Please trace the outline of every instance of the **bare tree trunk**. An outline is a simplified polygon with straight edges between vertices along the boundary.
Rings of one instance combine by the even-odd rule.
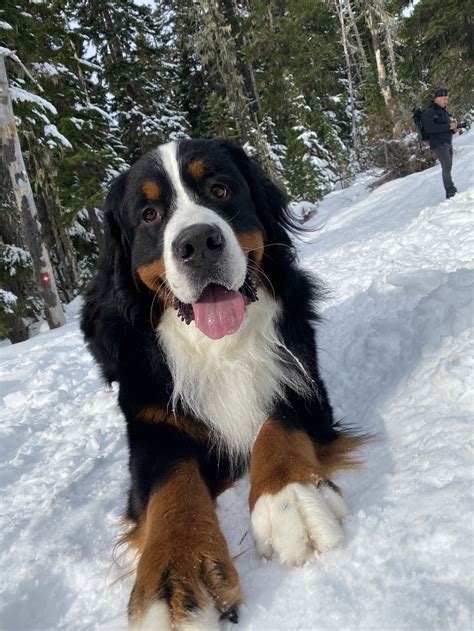
[[[0,224],[0,245],[14,245],[18,247],[23,247],[24,245],[21,229],[15,207],[16,205],[13,193],[10,189],[11,185],[9,173],[0,160],[0,190],[3,191],[2,196],[2,201],[6,203],[6,207],[2,212]],[[7,324],[8,328],[7,335],[12,344],[28,339],[28,331],[21,315],[16,313],[9,315]],[[21,295],[36,296],[35,288],[31,277],[26,279],[20,278],[15,274],[5,288],[10,290],[17,296]]]
[[[56,271],[56,278],[59,290],[66,302],[70,302],[73,298],[77,289],[79,281],[76,256],[70,237],[64,224],[61,220],[62,206],[54,182],[55,171],[49,155],[33,136],[28,134],[27,139],[30,162],[33,166],[35,174],[35,180],[33,188],[33,193],[36,197],[39,220],[42,226],[42,232]]]
[[[99,251],[103,248],[103,227],[96,213],[96,209],[91,206],[87,206],[86,209],[88,214],[89,222],[93,231],[98,247]]]
[[[344,5],[347,10],[348,15],[352,31],[355,37],[357,44],[357,49],[362,60],[364,68],[367,68],[369,65],[368,59],[366,54],[355,18],[350,0],[344,0]]]
[[[26,171],[15,122],[9,89],[4,55],[0,53],[0,127],[2,134],[3,157],[10,176],[15,197],[21,218],[24,238],[31,255],[35,277],[40,295],[43,300],[45,315],[51,329],[65,324],[65,318],[59,297],[49,256],[41,234],[41,228],[28,176]]]
[[[270,29],[272,32],[276,32],[275,31],[273,20],[273,17],[272,8],[270,4],[269,4],[267,8],[268,21]]]
[[[202,42],[206,42],[205,49],[200,52],[205,63],[211,57],[217,68],[223,84],[225,96],[230,110],[235,119],[240,138],[243,144],[247,143],[249,139],[247,110],[248,104],[245,92],[245,82],[238,68],[236,48],[233,37],[222,13],[217,0],[199,0],[199,4],[203,10],[198,15],[198,21],[202,27]]]
[[[278,181],[279,175],[274,163],[269,154],[265,139],[261,129],[261,123],[259,122],[256,114],[254,114],[255,126],[255,144],[259,160],[264,170],[273,180]]]
[[[59,289],[63,291],[66,302],[70,302],[73,299],[79,285],[79,276],[77,266],[76,256],[69,234],[65,226],[57,221],[56,216],[51,222],[53,232],[56,236],[56,250],[58,254],[58,265],[56,269],[58,280]]]
[[[356,117],[356,112],[354,92],[351,63],[347,40],[346,26],[344,18],[343,0],[334,0],[336,11],[338,15],[341,29],[341,34],[345,60],[346,64],[351,113],[352,129],[352,142],[354,153],[358,159],[358,143]]]
[[[236,37],[236,45],[238,50],[246,49],[248,44],[249,40],[244,30],[239,27],[239,17],[240,8],[237,0],[231,0],[230,5],[233,18],[233,22],[238,30]],[[250,84],[247,88],[248,92],[252,92],[254,97],[258,115],[261,120],[263,114],[260,95],[258,91],[254,68],[251,61],[249,60],[246,65],[246,69],[248,73],[248,77]],[[250,12],[250,7],[248,2],[244,2],[243,6],[246,11]]]
[[[387,79],[386,70],[382,55],[381,46],[377,27],[373,11],[370,7],[367,7],[365,12],[367,24],[372,37],[372,41],[376,63],[379,84],[386,108],[392,127],[393,137],[399,137],[401,132],[401,127],[400,123],[396,118],[392,94],[390,85]]]
[[[81,66],[79,57],[74,43],[71,37],[68,37],[68,42],[73,52],[74,59],[76,63],[76,70],[85,98],[87,104],[90,105],[91,103],[86,81]],[[69,36],[69,25],[67,16],[65,14],[64,19],[65,29]]]
[[[384,23],[384,26],[386,38],[386,44],[389,56],[391,72],[392,77],[394,86],[397,93],[400,89],[400,84],[397,71],[394,44],[392,36],[391,24]]]
[[[8,330],[8,338],[12,344],[18,343],[24,341],[28,339],[28,330],[22,318],[20,317],[16,317],[11,320]]]

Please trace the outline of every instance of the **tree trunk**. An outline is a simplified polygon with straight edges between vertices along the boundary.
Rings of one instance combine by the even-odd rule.
[[[386,70],[382,55],[381,46],[377,27],[375,23],[375,19],[374,14],[371,8],[366,8],[366,21],[371,35],[377,69],[378,79],[379,84],[386,108],[392,127],[393,137],[399,137],[401,132],[401,127],[400,122],[396,119],[392,94],[390,85],[387,79]]]
[[[9,173],[0,159],[0,189],[2,192],[3,201],[7,206],[2,212],[0,224],[0,244],[13,245],[25,249],[25,245],[21,231],[21,227],[15,207],[16,205],[13,191],[10,191],[11,183]],[[18,275],[14,274],[6,284],[5,288],[17,296],[27,296],[35,298],[35,304],[39,304],[38,296],[35,285],[31,276]],[[7,335],[12,344],[28,339],[28,330],[21,314],[16,314],[8,317],[8,328]],[[37,316],[33,309],[24,312],[24,317]]]
[[[102,250],[103,244],[103,228],[102,224],[97,216],[96,209],[91,206],[87,206],[86,208],[88,215],[90,224],[96,240],[99,251]]]
[[[235,41],[236,47],[241,53],[247,49],[249,40],[244,29],[240,26],[239,19],[239,14],[242,8],[250,13],[250,9],[247,2],[240,6],[237,0],[230,0],[228,13],[231,17],[232,31]],[[259,118],[262,119],[263,115],[261,100],[260,95],[258,91],[255,73],[251,60],[248,60],[242,69],[242,74],[247,81],[247,93],[252,93],[254,97],[256,107]]]
[[[28,136],[28,144],[29,162],[33,167],[35,174],[34,192],[36,196],[39,220],[42,226],[43,235],[52,259],[55,264],[56,276],[59,290],[65,301],[69,302],[73,299],[79,283],[76,255],[68,232],[64,224],[61,220],[61,215],[63,211],[54,182],[55,171],[48,154],[41,145],[37,143],[34,137]]]
[[[347,41],[346,27],[344,17],[344,13],[343,0],[334,0],[335,7],[340,21],[341,33],[343,48],[347,71],[348,85],[351,111],[352,131],[352,143],[354,152],[357,160],[359,156],[356,117],[356,112],[354,91],[350,56]]]
[[[9,339],[12,344],[18,343],[24,341],[28,339],[28,330],[23,320],[20,316],[16,316],[10,320],[7,334]]]
[[[397,71],[395,53],[394,45],[392,36],[391,25],[386,23],[385,22],[384,26],[386,38],[386,46],[388,51],[393,82],[396,91],[398,92],[400,89],[400,84]]]
[[[249,139],[248,126],[248,117],[246,113],[248,101],[245,91],[245,83],[243,77],[238,68],[235,42],[231,33],[225,22],[225,18],[221,11],[217,0],[199,0],[199,4],[203,10],[198,15],[198,21],[202,27],[202,41],[206,41],[206,48],[204,56],[208,55],[215,63],[222,82],[227,103],[234,117],[242,144],[247,143]]]
[[[34,272],[40,295],[42,299],[46,318],[51,329],[65,324],[65,318],[58,293],[51,263],[41,233],[41,229],[29,179],[25,167],[16,127],[10,95],[4,55],[0,54],[0,128],[2,132],[3,157],[10,176],[15,197],[21,218],[24,238],[31,255]]]
[[[357,49],[360,55],[365,69],[369,66],[368,60],[362,41],[356,21],[350,0],[345,0],[344,5],[347,10],[351,28],[356,40],[357,44]]]
[[[74,42],[70,36],[70,31],[68,17],[64,14],[64,19],[65,29],[68,35],[68,42],[73,52],[74,59],[76,63],[76,73],[79,79],[85,98],[87,104],[90,105],[91,103],[89,93],[83,71],[81,66],[80,61]]]

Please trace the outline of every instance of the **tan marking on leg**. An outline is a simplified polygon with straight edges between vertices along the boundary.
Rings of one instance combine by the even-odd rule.
[[[251,514],[251,529],[258,552],[269,559],[275,553],[282,562],[300,566],[314,556],[314,552],[322,553],[338,546],[343,541],[342,519],[347,513],[339,488],[328,478],[329,472],[342,467],[355,466],[356,461],[352,460],[349,451],[361,444],[360,440],[344,436],[322,447],[314,443],[308,434],[301,430],[289,430],[278,419],[269,418],[258,434],[252,453],[250,474],[251,488],[249,499]]]
[[[207,442],[209,438],[209,431],[206,426],[202,423],[185,416],[176,415],[171,411],[158,407],[151,406],[141,408],[137,413],[137,417],[147,422],[156,423],[165,422],[182,432],[201,442]]]
[[[196,607],[204,608],[213,603],[222,614],[243,600],[237,573],[231,561],[225,540],[220,530],[213,501],[195,460],[188,460],[177,465],[163,484],[151,495],[145,514],[130,541],[139,547],[140,559],[138,565],[136,583],[131,595],[129,610],[132,618],[142,616],[154,601],[163,600],[170,607],[173,623],[178,624],[192,616],[192,609]]]
[[[287,430],[279,420],[270,418],[265,422],[258,435],[252,453],[250,470],[251,490],[249,499],[250,509],[252,510],[258,498],[264,493],[274,495],[290,483],[314,483],[320,481],[326,483],[339,492],[338,487],[327,478],[335,471],[346,468],[356,468],[363,462],[351,453],[369,441],[370,437],[341,435],[333,442],[322,445],[316,445],[305,431]]]
[[[199,159],[200,160],[195,160],[189,163],[187,167],[188,172],[194,180],[199,181],[204,177],[205,171],[205,164],[203,160]]]
[[[141,189],[145,196],[149,201],[156,201],[160,198],[161,190],[159,186],[156,182],[150,180],[146,180],[148,181],[143,182]]]
[[[116,545],[116,549],[125,546],[130,549],[136,554],[140,554],[143,549],[145,541],[144,538],[144,532],[139,523],[127,518],[126,517],[123,521],[124,532],[120,536]],[[119,554],[124,555],[123,550]]]
[[[137,412],[137,417],[145,421],[154,423],[166,421],[168,416],[168,413],[166,409],[158,407],[143,407]]]
[[[335,440],[329,443],[317,446],[317,453],[318,459],[326,475],[330,475],[338,470],[345,469],[355,469],[362,465],[364,461],[363,457],[354,452],[373,441],[375,437],[368,435],[353,436],[348,434],[340,434]]]
[[[252,511],[256,501],[264,493],[275,495],[287,485],[294,482],[309,483],[324,479],[324,472],[316,457],[315,447],[308,435],[303,431],[285,429],[278,420],[270,418],[265,422],[256,439],[252,452],[250,471],[251,490],[249,498],[250,511]]]

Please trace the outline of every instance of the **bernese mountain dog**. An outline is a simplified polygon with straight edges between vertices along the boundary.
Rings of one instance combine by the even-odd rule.
[[[128,603],[131,630],[193,629],[218,630],[220,618],[238,622],[238,606],[243,599],[239,578],[216,517],[216,497],[247,471],[250,478],[249,506],[251,530],[258,554],[296,566],[342,543],[341,521],[346,512],[339,488],[329,478],[334,470],[354,464],[351,452],[362,440],[343,431],[334,419],[327,392],[319,372],[315,340],[317,285],[298,265],[290,234],[296,230],[284,195],[269,179],[257,163],[235,144],[224,140],[179,140],[161,146],[144,156],[114,180],[104,206],[105,236],[97,271],[86,292],[81,325],[85,338],[107,381],[119,383],[119,404],[126,421],[131,481],[126,518],[131,526],[124,539],[137,553],[136,580]]]

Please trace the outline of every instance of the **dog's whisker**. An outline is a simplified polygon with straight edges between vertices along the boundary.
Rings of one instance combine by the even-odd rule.
[[[168,294],[171,294],[171,292],[167,286],[166,280],[163,279],[158,275],[152,283],[153,287],[156,283],[160,283],[159,284],[154,294],[150,308],[149,316],[150,324],[154,330],[153,315],[153,311],[156,300],[161,289],[166,288]],[[166,309],[166,303],[168,296],[166,293],[165,295],[164,304]]]
[[[240,210],[239,210],[230,218],[226,220],[230,223],[240,214]]]
[[[266,280],[272,292],[274,300],[276,297],[276,293],[272,283],[270,279],[266,273],[262,269],[262,268],[249,259],[248,262],[249,269],[253,272],[262,283],[265,284],[264,280]]]
[[[285,247],[289,249],[293,249],[293,246],[283,243],[276,242],[274,243],[267,243],[263,246],[266,248],[267,247],[278,246]]]
[[[246,254],[257,251],[261,251],[263,250],[265,246],[258,246],[260,247],[252,248],[245,248],[245,252]]]

